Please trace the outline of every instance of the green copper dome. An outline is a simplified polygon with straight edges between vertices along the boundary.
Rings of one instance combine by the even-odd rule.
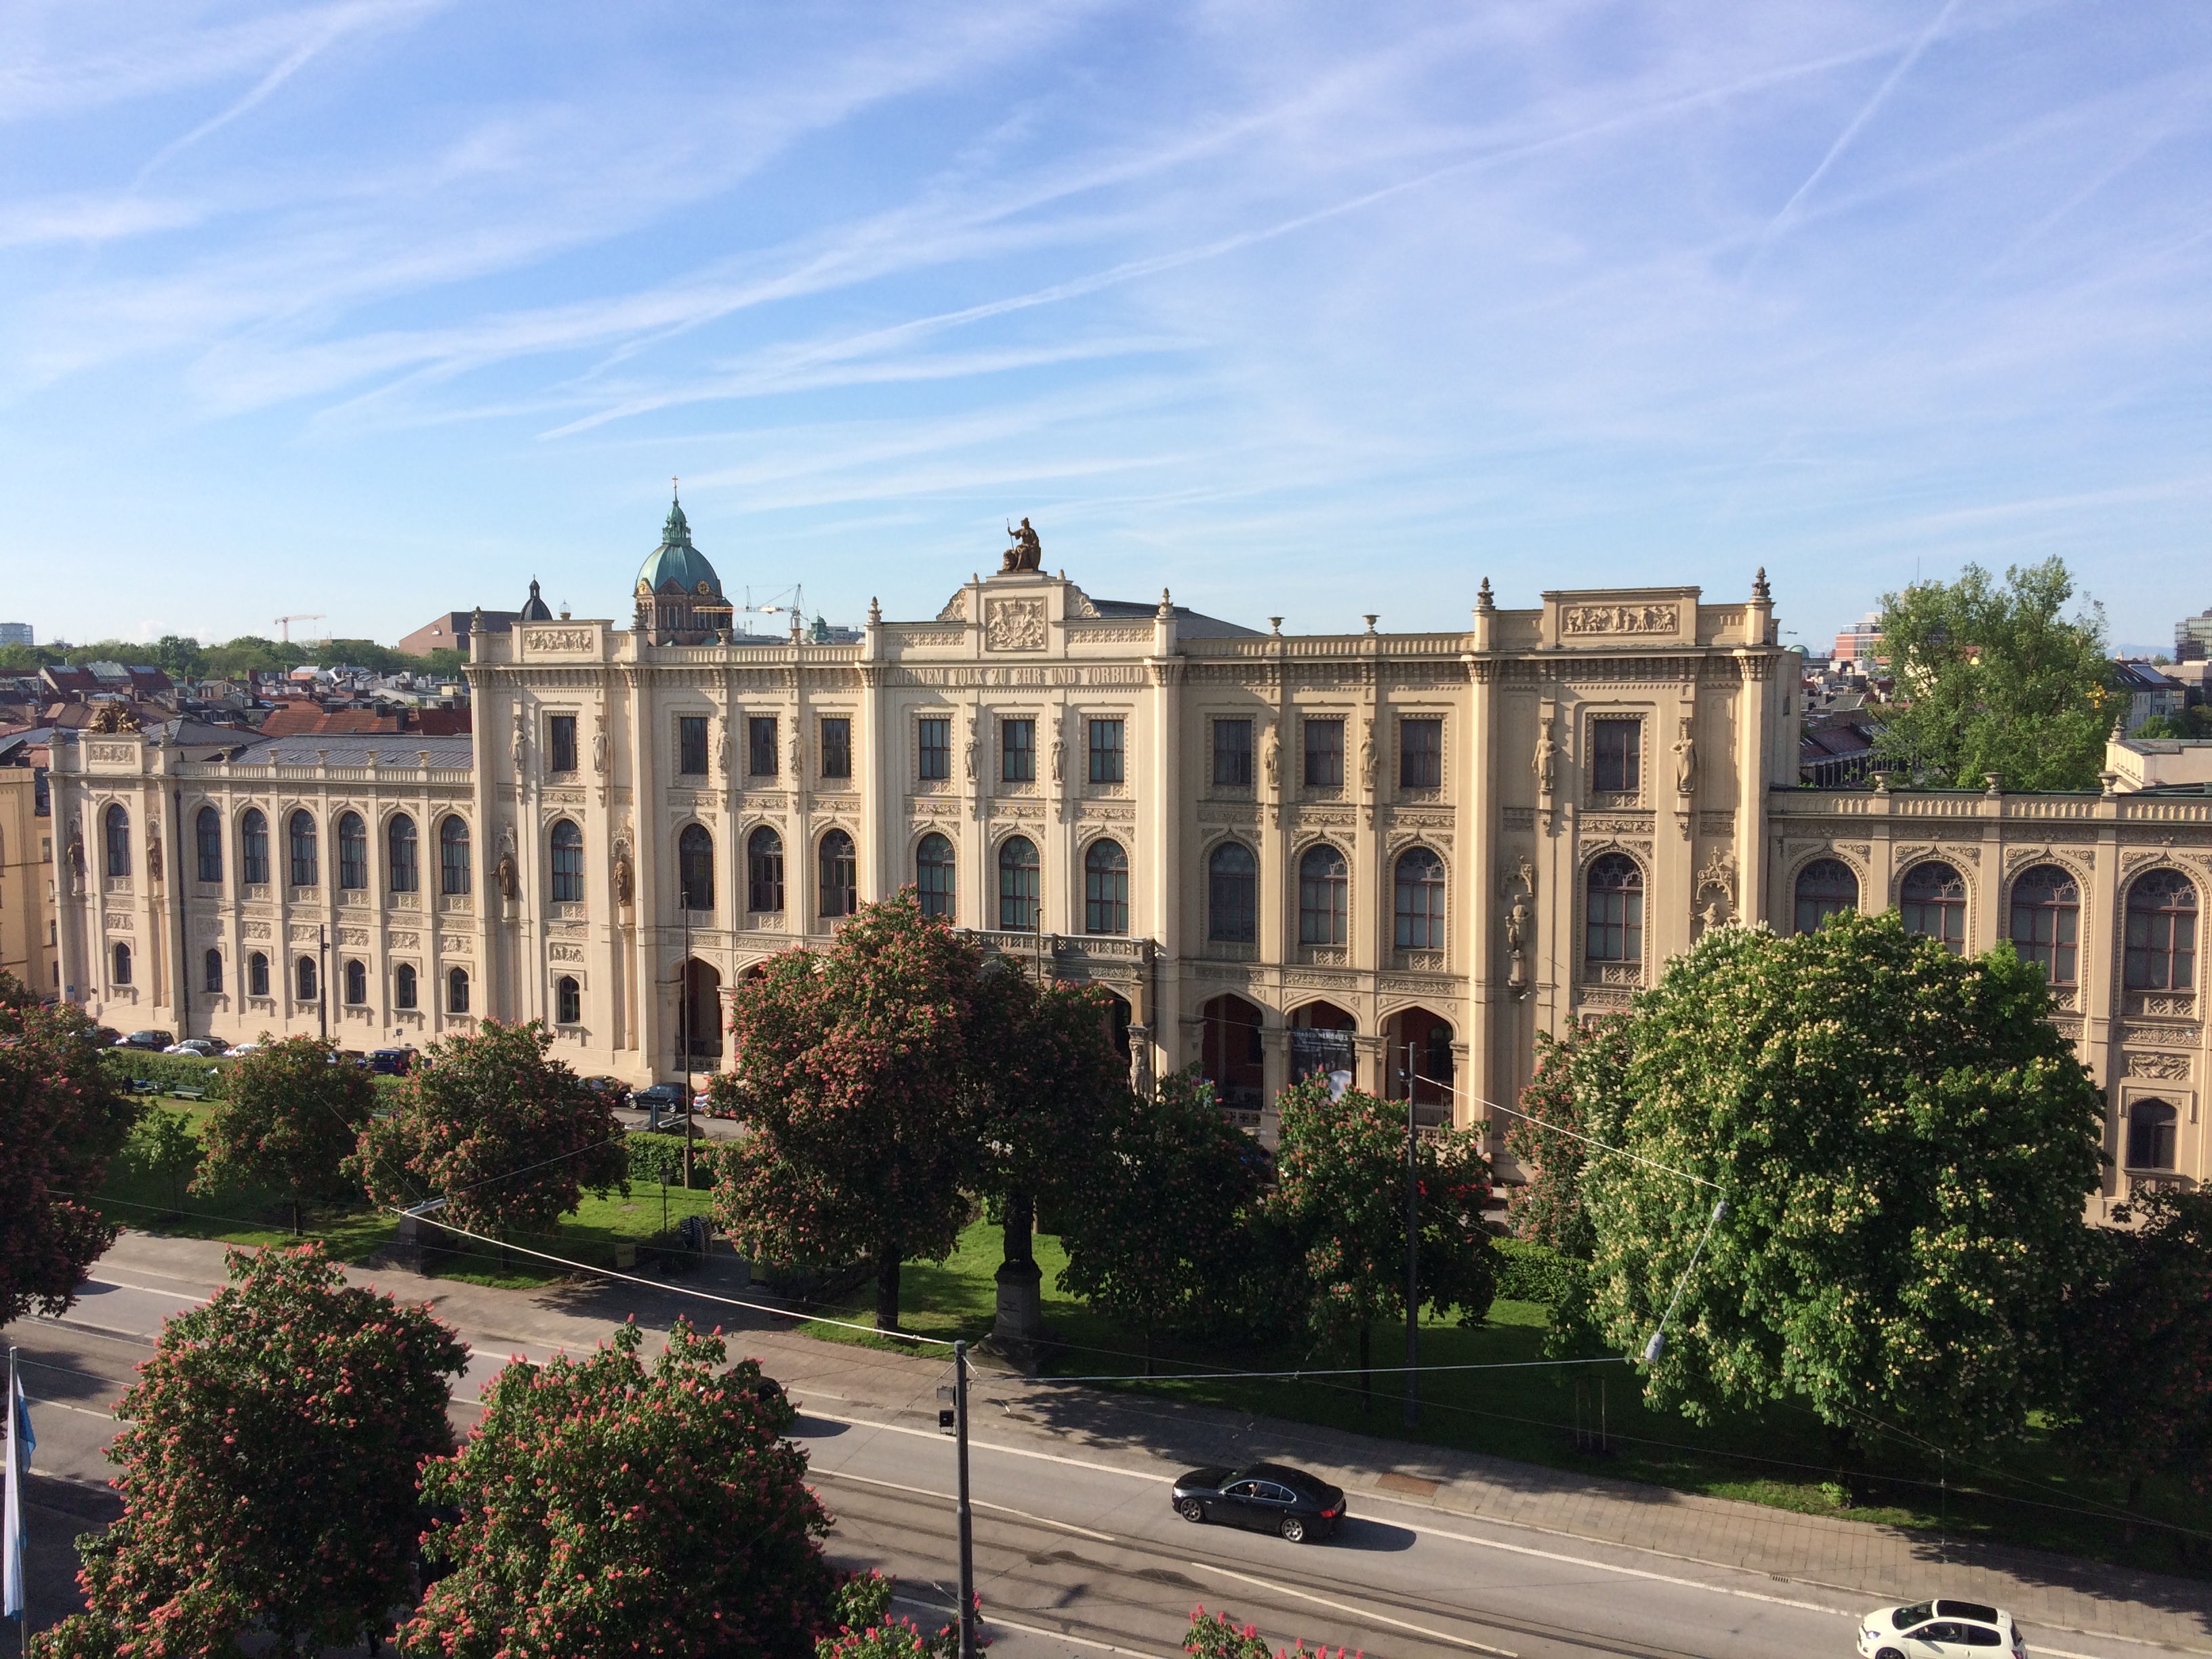
[[[712,565],[693,545],[687,520],[679,502],[673,502],[665,525],[662,541],[641,567],[637,586],[640,594],[665,592],[672,585],[679,591],[696,596],[705,592],[718,599],[723,596],[722,586]]]

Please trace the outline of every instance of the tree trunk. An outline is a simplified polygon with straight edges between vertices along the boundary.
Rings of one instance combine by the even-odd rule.
[[[1003,1260],[1008,1263],[1030,1263],[1034,1261],[1033,1245],[1035,1206],[1032,1195],[1026,1192],[1012,1191],[1005,1197],[1003,1234]]]
[[[2140,1470],[2130,1474],[2124,1507],[2130,1512],[2124,1525],[2124,1547],[2131,1549],[2136,1543],[2136,1524],[2133,1513],[2139,1502],[2144,1478]]]
[[[901,1256],[895,1244],[885,1242],[878,1244],[876,1253],[876,1279],[877,1294],[876,1326],[881,1331],[894,1332],[898,1329]]]
[[[1832,1455],[1835,1461],[1837,1482],[1844,1489],[1850,1504],[1856,1506],[1866,1498],[1859,1462],[1859,1449],[1855,1431],[1847,1425],[1831,1425],[1827,1430]]]
[[[298,1194],[295,1193],[292,1197],[291,1208],[292,1233],[295,1238],[301,1234],[301,1206]]]
[[[1359,1359],[1362,1375],[1361,1389],[1363,1413],[1368,1410],[1371,1404],[1372,1381],[1370,1342],[1371,1330],[1369,1322],[1363,1320],[1359,1330]]]

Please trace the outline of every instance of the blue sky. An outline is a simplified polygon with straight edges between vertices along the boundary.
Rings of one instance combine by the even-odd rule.
[[[280,613],[325,611],[334,634],[392,639],[445,608],[517,604],[533,574],[580,615],[621,617],[677,474],[697,538],[732,588],[763,599],[802,581],[810,612],[928,616],[1026,513],[1054,566],[1103,596],[1154,595],[1308,630],[1460,626],[1483,574],[1515,605],[1552,586],[1691,582],[1733,599],[1766,566],[1786,624],[1816,642],[1914,576],[2064,555],[2127,641],[2168,639],[2175,617],[2209,605],[2207,342],[2212,325],[2212,10],[2197,0],[2082,3],[1245,3],[674,4],[357,0],[297,6],[11,0],[0,27],[0,615],[60,635],[270,633]]]

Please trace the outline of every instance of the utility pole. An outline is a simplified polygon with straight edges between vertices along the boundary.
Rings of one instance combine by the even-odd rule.
[[[328,949],[327,925],[320,925],[319,929],[318,986],[319,1000],[319,1014],[322,1040],[327,1044],[329,1033],[328,1022],[328,979],[327,968]]]
[[[679,970],[679,1033],[684,1060],[684,1091],[682,1108],[684,1127],[684,1184],[687,1193],[691,1190],[693,1176],[693,1143],[691,1062],[691,1025],[694,975],[691,957],[690,910],[691,895],[687,884],[681,887],[680,900],[684,915],[684,960]]]
[[[1417,1117],[1414,1096],[1415,1077],[1412,1063],[1412,1041],[1406,1042],[1406,1060],[1401,1067],[1407,1104],[1406,1223],[1407,1231],[1407,1255],[1406,1301],[1406,1357],[1404,1424],[1409,1429],[1418,1425],[1418,1321],[1419,1303],[1418,1256],[1419,1215]]]
[[[954,1342],[955,1403],[957,1479],[958,1595],[959,1652],[962,1659],[978,1659],[979,1647],[975,1607],[971,1510],[969,1489],[967,1343],[963,1340]]]

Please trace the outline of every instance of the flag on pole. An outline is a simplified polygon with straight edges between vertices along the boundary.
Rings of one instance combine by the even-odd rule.
[[[27,1414],[27,1403],[20,1382],[15,1348],[9,1352],[7,1431],[4,1471],[4,1524],[0,1526],[0,1613],[13,1620],[25,1617],[25,1532],[22,1516],[22,1497],[35,1444]]]

